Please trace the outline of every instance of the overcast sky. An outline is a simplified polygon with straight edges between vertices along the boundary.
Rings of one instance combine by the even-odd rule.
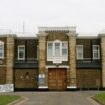
[[[99,32],[104,29],[105,29],[105,0],[0,0],[0,29],[10,29],[15,32],[22,32],[22,28],[23,20],[25,23],[25,31],[28,32],[35,32],[37,33],[39,25],[40,26],[75,26],[77,27],[77,31],[80,32],[90,33]]]

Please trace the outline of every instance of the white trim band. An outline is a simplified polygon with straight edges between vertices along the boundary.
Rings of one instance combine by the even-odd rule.
[[[72,89],[76,89],[78,87],[74,86],[67,86],[67,88]]]
[[[51,68],[56,68],[56,65],[48,65],[47,64],[46,69]],[[69,69],[69,66],[65,65],[61,65],[57,68],[65,68]]]
[[[47,86],[40,86],[37,88],[42,89],[47,89],[49,87]]]

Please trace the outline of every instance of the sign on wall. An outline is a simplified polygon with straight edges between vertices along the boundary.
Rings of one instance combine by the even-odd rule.
[[[41,85],[45,83],[45,74],[39,74],[39,79],[38,77],[39,85]]]
[[[6,84],[4,85],[0,85],[0,92],[10,92],[14,91],[14,85],[12,84]]]
[[[58,63],[58,64],[62,63],[62,59],[56,57],[56,58],[53,59],[53,63]]]

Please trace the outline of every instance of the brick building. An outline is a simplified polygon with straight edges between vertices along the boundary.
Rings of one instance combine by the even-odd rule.
[[[0,35],[0,92],[12,91],[17,90],[38,90],[42,89],[55,90],[62,90],[83,89],[94,89],[98,88],[103,89],[105,88],[105,33],[101,33],[96,36],[80,36],[76,32],[76,27],[39,27],[39,32],[37,36],[38,37],[19,37],[15,34],[10,34]]]

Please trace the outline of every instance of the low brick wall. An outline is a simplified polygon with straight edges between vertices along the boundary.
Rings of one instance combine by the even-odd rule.
[[[77,72],[77,87],[80,88],[96,88],[101,87],[101,79],[102,81],[101,76],[101,70],[99,69],[78,69]]]
[[[6,67],[0,67],[0,83],[1,85],[6,83]]]
[[[31,69],[15,69],[14,79],[15,87],[16,88],[21,88],[19,89],[24,88],[37,88],[38,84],[37,75],[37,70]]]

